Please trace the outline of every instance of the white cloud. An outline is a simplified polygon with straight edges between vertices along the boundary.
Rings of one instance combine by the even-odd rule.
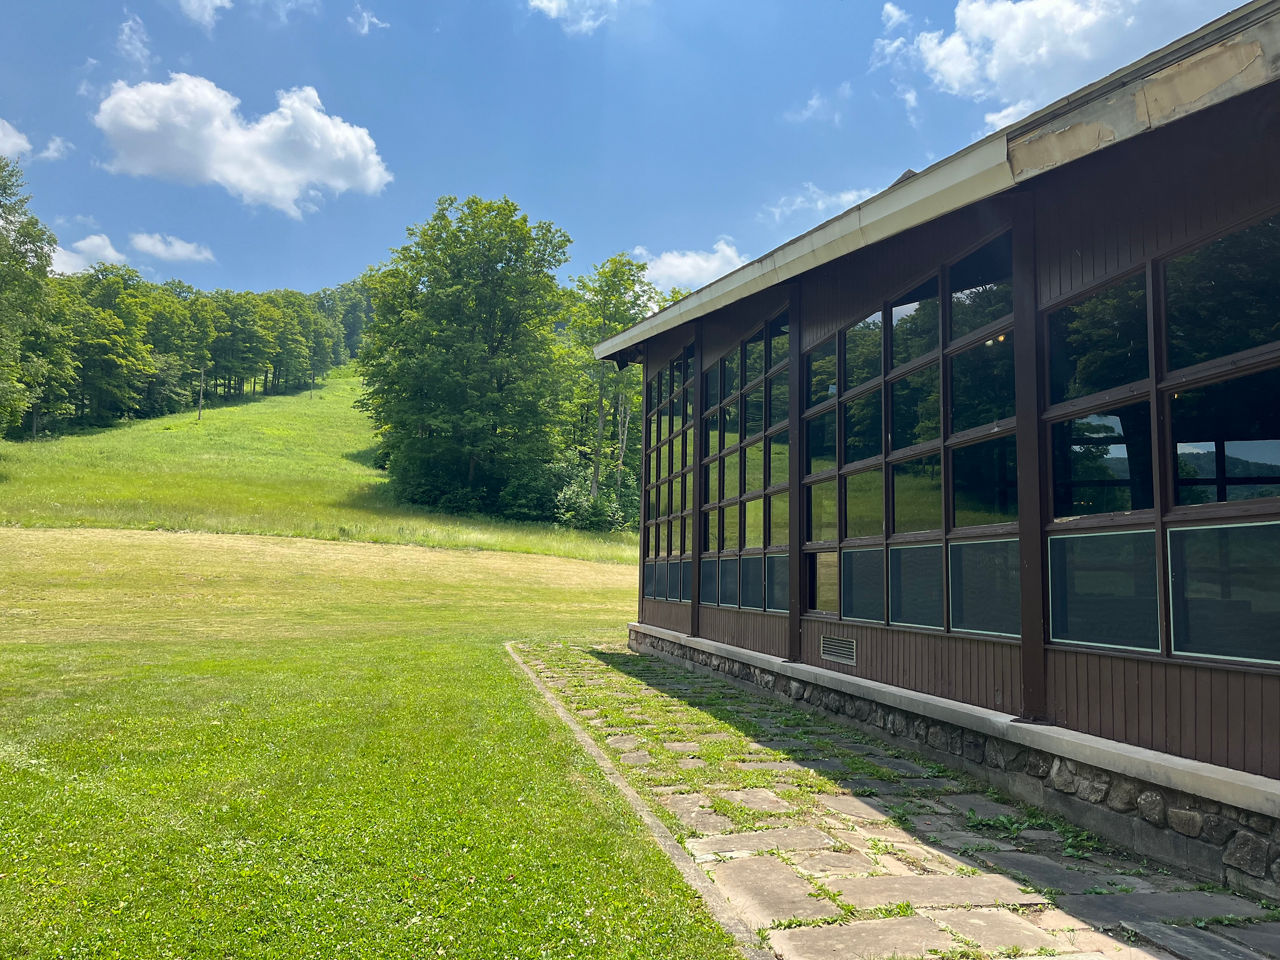
[[[1028,100],[1021,100],[1000,110],[986,113],[984,117],[984,121],[990,131],[998,130],[1029,114],[1034,108],[1035,104]]]
[[[765,210],[776,224],[801,212],[832,216],[845,210],[872,196],[875,191],[868,189],[853,189],[831,193],[821,189],[811,182],[806,182],[799,193],[782,197],[776,203],[766,205]]]
[[[886,2],[883,6],[881,16],[884,29],[890,31],[910,21],[911,17],[903,9],[892,2]]]
[[[290,14],[296,11],[311,13],[316,13],[319,9],[319,0],[252,0],[255,6],[268,8],[274,13],[281,23],[286,23]]]
[[[80,272],[99,262],[118,264],[125,262],[125,256],[115,249],[110,240],[105,234],[92,234],[72,244],[69,250],[59,246],[55,248],[52,259],[52,268],[54,272],[67,274]]]
[[[537,11],[552,19],[561,21],[566,34],[590,34],[614,16],[618,9],[620,0],[528,0],[529,8]]]
[[[220,10],[233,8],[233,0],[178,0],[181,11],[192,20],[208,30],[213,28]]]
[[[918,112],[919,100],[918,93],[914,87],[894,80],[894,84],[896,95],[903,103],[906,109],[908,120],[912,127],[919,127],[919,117]]]
[[[364,9],[360,3],[356,3],[354,13],[346,18],[358,35],[367,36],[373,28],[388,28],[390,24],[379,19],[370,11]]]
[[[0,119],[0,156],[15,158],[29,152],[32,148],[30,140],[12,125],[3,119]]]
[[[842,119],[840,102],[849,100],[854,92],[851,82],[846,80],[837,87],[833,96],[828,96],[818,91],[814,92],[802,107],[784,113],[784,119],[792,123],[804,123],[810,121],[830,123],[835,126],[839,126]]]
[[[53,161],[61,159],[76,148],[74,144],[57,135],[50,138],[44,150],[37,155],[37,159]]]
[[[278,109],[247,123],[238,112],[239,99],[204,78],[175,72],[167,83],[145,82],[131,86],[117,81],[92,120],[104,132],[116,155],[108,166],[112,172],[154,177],[192,184],[216,183],[247,204],[271,206],[295,218],[315,209],[324,189],[336,195],[351,190],[377,195],[392,179],[368,130],[327,114],[314,87],[277,91]]]
[[[739,253],[730,237],[721,237],[715,243],[711,251],[688,250],[682,251],[667,251],[654,256],[644,246],[637,246],[633,252],[634,257],[648,264],[647,277],[661,289],[676,286],[695,290],[726,274],[747,262],[746,258]]]
[[[149,234],[135,233],[130,236],[130,245],[140,253],[168,262],[214,262],[215,258],[210,248],[204,245],[183,240],[168,234]]]
[[[122,58],[135,64],[144,75],[149,69],[154,58],[149,49],[149,36],[142,20],[135,14],[130,14],[121,25],[118,32],[116,46],[117,52]]]

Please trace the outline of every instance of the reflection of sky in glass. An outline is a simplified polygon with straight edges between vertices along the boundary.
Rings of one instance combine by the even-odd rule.
[[[905,318],[910,316],[919,309],[922,301],[915,302],[904,304],[894,307],[892,311],[892,318],[895,323]]]
[[[1123,435],[1123,429],[1119,418],[1113,416],[1097,415],[1092,415],[1080,419],[1077,423],[1109,428],[1105,430],[1089,431],[1093,436],[1116,436],[1119,440]],[[1123,444],[1116,444],[1108,446],[1107,457],[1115,459],[1127,459],[1127,446]],[[1075,444],[1072,450],[1081,451],[1089,449],[1097,449],[1097,445],[1091,444],[1087,445]],[[1078,433],[1084,433],[1077,428]]]
[[[1260,463],[1276,465],[1280,473],[1280,440],[1266,440],[1262,441],[1226,441],[1225,452],[1228,457]],[[1181,442],[1177,444],[1177,454],[1215,453],[1215,445],[1211,442]]]

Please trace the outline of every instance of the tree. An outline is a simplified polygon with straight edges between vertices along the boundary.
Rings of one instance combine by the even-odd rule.
[[[512,200],[442,197],[431,220],[408,229],[409,243],[395,251],[389,264],[366,275],[375,313],[365,330],[359,365],[367,387],[361,401],[382,431],[383,451],[396,492],[404,499],[455,509],[488,511],[529,518],[549,516],[557,486],[553,468],[563,389],[553,331],[561,301],[554,273],[566,260],[569,236],[549,222],[531,223]]]

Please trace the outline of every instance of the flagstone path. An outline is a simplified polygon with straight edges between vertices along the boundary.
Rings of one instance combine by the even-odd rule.
[[[1280,912],[1223,891],[1212,891],[1026,807],[1004,803],[964,776],[875,741],[842,721],[625,648],[513,643],[513,652],[594,740],[708,876],[764,949],[785,960],[862,960],[927,957],[972,960],[1030,955],[1068,955],[1076,960],[1280,960]]]

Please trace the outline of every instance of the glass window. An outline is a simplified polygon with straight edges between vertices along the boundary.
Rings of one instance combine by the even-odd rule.
[[[723,521],[722,534],[722,550],[731,552],[739,550],[740,538],[740,511],[738,503],[720,509]]]
[[[787,546],[789,542],[789,530],[790,526],[789,509],[789,494],[784,492],[769,497],[769,529],[768,546]]]
[[[769,425],[773,426],[784,423],[789,419],[789,389],[786,371],[770,379]]]
[[[743,556],[740,561],[740,607],[761,610],[764,605],[764,556]]]
[[[845,477],[846,508],[845,519],[846,527],[844,537],[849,538],[880,536],[884,533],[884,505],[883,472],[880,468]]]
[[[1048,314],[1051,403],[1082,397],[1146,378],[1149,374],[1147,344],[1147,312],[1145,275],[1140,273],[1110,286],[1085,300]]]
[[[894,489],[894,531],[898,533],[942,529],[941,459],[937,454],[894,464],[892,470]]]
[[[1173,437],[1176,448],[1176,502],[1180,505],[1241,500],[1280,496],[1280,381],[1280,370],[1272,370],[1174,394],[1170,402]]]
[[[1156,592],[1156,538],[1153,531],[1125,533],[1060,536],[1049,537],[1050,627],[1052,640],[1151,650],[1160,649]]]
[[[764,538],[764,501],[762,497],[744,502],[745,518],[744,537],[742,545],[744,549],[765,547]]]
[[[659,412],[657,419],[657,433],[655,439],[657,443],[661,443],[669,435],[668,426],[668,417],[666,407],[662,407]]]
[[[655,527],[657,547],[656,555],[660,557],[666,555],[667,551],[666,547],[667,535],[667,524],[664,522],[660,522]]]
[[[832,541],[838,539],[837,513],[837,489],[836,480],[832,479],[808,486],[806,537],[809,542]]]
[[[880,547],[865,549],[847,550],[842,553],[841,570],[841,615],[847,618],[884,622],[884,550]]]
[[[789,319],[788,314],[784,312],[769,323],[768,327],[769,335],[769,364],[771,368],[789,360]]]
[[[670,392],[670,386],[669,371],[664,367],[658,371],[657,379],[658,387],[658,403],[663,403],[669,398]]]
[[[1265,661],[1280,662],[1280,523],[1170,529],[1169,533],[1173,647],[1175,653]]]
[[[689,602],[692,598],[693,560],[684,560],[681,564],[681,599]]]
[[[883,347],[882,336],[882,313],[877,311],[847,330],[844,335],[845,351],[845,389],[851,389],[880,376]]]
[[[728,403],[721,408],[721,416],[723,423],[723,448],[727,449],[737,444],[740,439],[740,425],[739,412],[741,399],[739,398]]]
[[[892,410],[891,438],[893,449],[899,449],[936,439],[940,436],[940,386],[939,369],[937,365],[933,365],[891,384]]]
[[[706,558],[701,560],[700,603],[707,605],[716,605],[718,601],[718,575],[716,558]]]
[[[844,463],[848,464],[880,455],[882,450],[881,392],[877,390],[844,404],[845,442]]]
[[[1166,298],[1169,368],[1177,369],[1264,344],[1280,340],[1280,215],[1205,245],[1166,264]]]
[[[682,564],[677,561],[668,562],[667,585],[667,599],[673,601],[679,601],[681,598],[681,591],[682,581],[681,572]]]
[[[956,338],[1009,317],[1013,310],[1012,261],[1012,233],[1007,233],[950,267],[949,277],[951,294],[951,338]]]
[[[718,404],[721,398],[720,383],[721,385],[720,365],[716,364],[711,370],[707,371],[704,377],[705,396],[705,405],[709,408]]]
[[[720,548],[719,510],[713,510],[702,513],[704,551],[709,552],[718,552]]]
[[[763,441],[758,441],[742,449],[745,460],[745,474],[744,491],[763,490],[765,485],[764,470],[764,445]]]
[[[775,486],[789,482],[789,462],[790,452],[788,431],[782,431],[768,438],[769,486]]]
[[[939,628],[943,627],[943,554],[941,545],[891,547],[889,551],[890,621],[897,624]]]
[[[1009,436],[952,450],[953,509],[956,527],[1018,521],[1016,440]]]
[[[643,569],[643,596],[647,598],[654,597],[656,571],[654,562],[645,562]]]
[[[671,365],[671,374],[672,392],[673,396],[682,388],[684,369],[682,357],[673,361]]]
[[[1060,517],[1145,509],[1153,507],[1150,420],[1149,404],[1144,402],[1074,420],[1054,424],[1052,428],[1054,504],[1055,517]]]
[[[806,408],[815,406],[837,395],[837,366],[836,359],[837,339],[833,338],[813,349],[806,357]]]
[[[723,606],[738,606],[738,558],[721,558],[719,562],[719,571],[718,584],[719,604]]]
[[[742,451],[730,454],[724,458],[724,465],[722,469],[723,476],[724,498],[729,499],[737,497],[742,493],[740,466],[742,458]]]
[[[892,357],[894,365],[902,364],[937,348],[939,343],[939,303],[937,277],[930,279],[915,289],[904,295],[890,305],[892,321],[891,331]]]
[[[654,594],[655,598],[665,599],[667,592],[667,563],[664,561],[660,561],[654,564],[655,575],[654,584]]]
[[[714,412],[706,416],[704,430],[704,456],[715,456],[721,449],[721,441],[719,425],[719,412]]]
[[[786,612],[789,608],[789,557],[785,554],[772,554],[765,558],[765,583],[766,591],[765,602],[767,610]]]
[[[811,610],[837,615],[839,611],[839,584],[838,555],[835,551],[807,555],[810,574],[810,591],[809,606]]]
[[[806,422],[806,432],[807,438],[805,471],[806,475],[833,469],[837,466],[836,436],[837,432],[837,411],[833,409],[810,419]]]
[[[745,395],[744,404],[744,436],[750,437],[760,433],[764,430],[765,422],[765,389],[763,383]]]
[[[739,354],[736,348],[722,358],[722,397],[726,398],[737,392],[741,386],[739,378]]]
[[[1013,337],[1011,333],[998,335],[950,359],[952,375],[951,399],[952,409],[952,432],[958,432],[1015,416],[1015,402]]]
[[[950,544],[951,611],[953,629],[1016,636],[1021,634],[1020,607],[1020,561],[1018,540],[1000,540]]]
[[[744,384],[752,382],[763,376],[765,368],[765,337],[763,328],[747,340],[744,346],[744,367],[743,378]]]
[[[690,516],[686,514],[679,519],[679,548],[678,553],[683,554],[691,552],[692,547],[690,534],[691,528],[691,520]],[[673,553],[678,552],[673,549]]]
[[[721,499],[719,490],[720,468],[721,461],[717,459],[707,464],[705,468],[705,480],[706,484],[705,495],[707,503],[716,503]]]

